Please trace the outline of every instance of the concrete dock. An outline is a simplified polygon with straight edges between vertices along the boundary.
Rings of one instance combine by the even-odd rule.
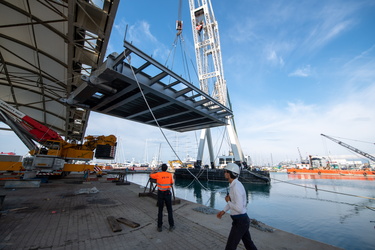
[[[163,232],[158,232],[156,223],[157,217],[156,199],[149,197],[139,197],[139,193],[143,193],[145,188],[136,184],[124,185],[118,185],[104,177],[88,182],[82,182],[80,176],[69,176],[63,179],[51,180],[47,183],[41,183],[39,188],[4,188],[4,181],[0,181],[0,196],[5,195],[1,211],[0,222],[0,249],[98,249],[102,250],[129,249],[224,249],[231,225],[230,215],[226,215],[220,220],[216,218],[216,213],[208,214],[197,211],[202,205],[183,200],[179,204],[173,205],[176,229],[170,233],[166,212],[164,218]],[[292,250],[311,249],[328,250],[339,248],[315,241],[276,229],[272,232],[262,231],[251,227],[250,231],[253,239],[258,249]],[[114,232],[108,220],[111,215],[115,218],[122,218],[139,224],[138,228],[119,223],[119,231]],[[238,249],[245,249],[241,242]]]

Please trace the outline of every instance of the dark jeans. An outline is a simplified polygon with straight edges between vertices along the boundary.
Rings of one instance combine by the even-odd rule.
[[[158,189],[158,227],[162,227],[163,221],[163,212],[164,204],[165,202],[168,213],[168,219],[169,225],[170,227],[174,226],[173,212],[172,209],[172,196],[171,191],[159,191]]]
[[[228,250],[236,249],[241,239],[242,239],[244,245],[247,250],[251,249],[255,250],[257,249],[252,240],[251,237],[249,230],[250,224],[250,220],[247,214],[246,213],[244,214],[231,216],[232,220],[233,220],[232,225],[232,226],[228,239],[227,244],[225,249]]]

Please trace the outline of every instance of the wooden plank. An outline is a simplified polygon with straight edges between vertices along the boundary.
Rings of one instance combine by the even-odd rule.
[[[107,219],[110,226],[113,232],[118,232],[122,231],[122,229],[120,225],[114,217],[115,216],[108,216]]]
[[[3,202],[5,199],[6,195],[0,195],[0,211],[2,208]]]
[[[130,185],[130,182],[117,182],[116,185]]]
[[[139,227],[141,225],[137,223],[121,217],[122,218],[118,218],[117,221],[133,228]]]
[[[181,200],[179,199],[172,199],[172,205],[181,204]]]
[[[157,194],[155,193],[145,192],[143,193],[139,193],[139,197],[149,197],[153,198],[157,200],[158,198]],[[181,200],[179,199],[172,199],[172,205],[181,204]]]
[[[158,197],[157,194],[153,193],[149,193],[148,192],[144,193],[139,193],[139,197],[145,197],[145,196],[154,198],[155,199],[159,198]]]

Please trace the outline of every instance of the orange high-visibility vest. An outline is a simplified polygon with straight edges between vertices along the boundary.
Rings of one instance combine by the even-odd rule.
[[[171,189],[173,182],[173,177],[171,173],[164,171],[156,173],[153,174],[149,174],[152,179],[156,179],[157,185],[159,190],[162,191],[166,191]]]

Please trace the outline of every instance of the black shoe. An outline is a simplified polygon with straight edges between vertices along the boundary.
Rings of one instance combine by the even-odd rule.
[[[173,231],[175,228],[175,226],[170,226],[169,231]]]
[[[157,230],[158,232],[162,232],[162,227],[158,227]]]

